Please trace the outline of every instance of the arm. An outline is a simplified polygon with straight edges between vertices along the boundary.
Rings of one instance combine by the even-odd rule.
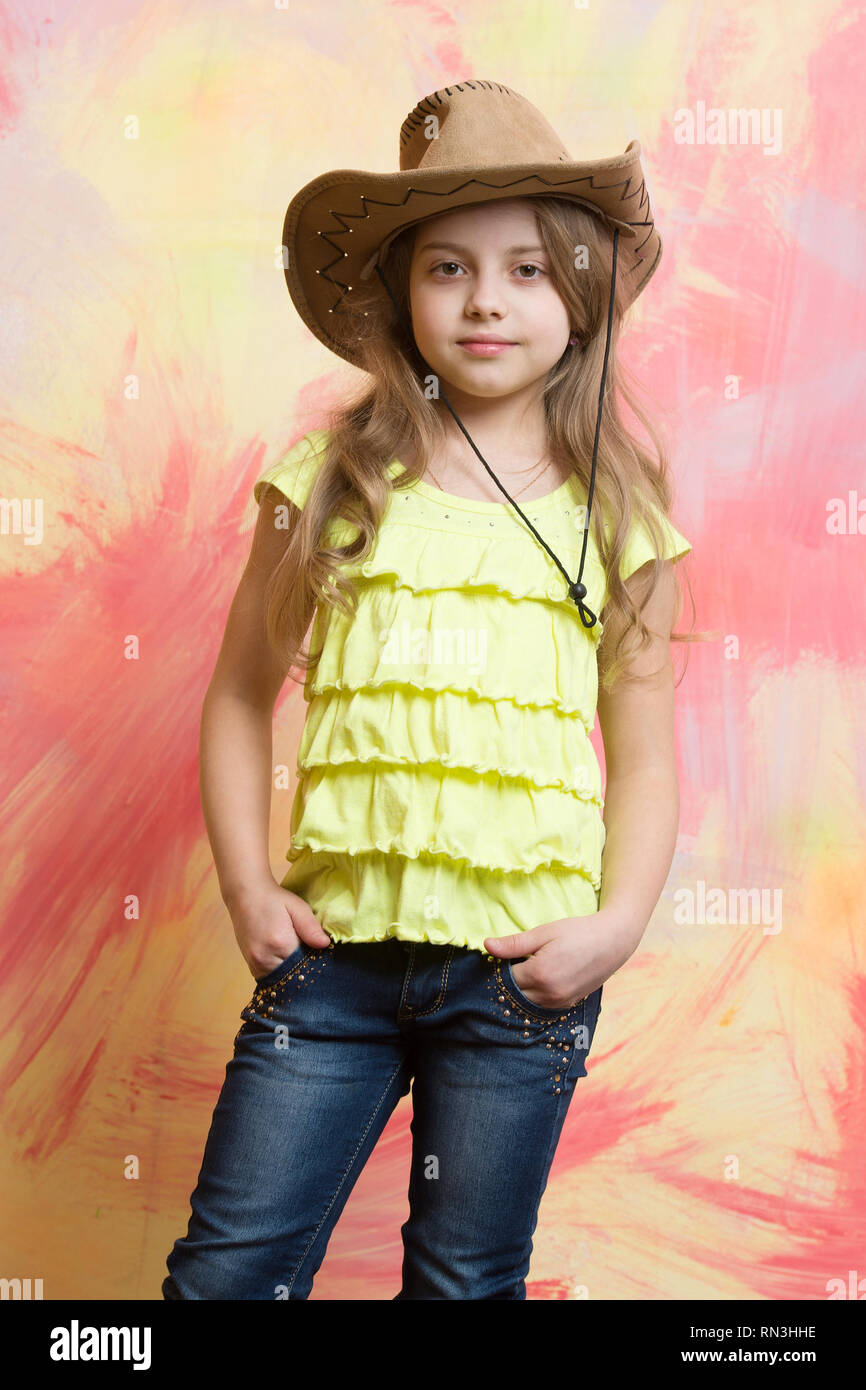
[[[650,677],[631,687],[620,681],[611,693],[600,692],[597,708],[604,741],[607,773],[604,817],[606,836],[602,859],[602,884],[598,913],[547,923],[511,937],[485,939],[487,949],[499,956],[530,958],[513,968],[516,984],[533,1001],[548,1007],[566,1007],[596,990],[627,960],[639,944],[669,872],[677,834],[679,799],[674,750],[674,688],[669,643],[674,615],[675,586],[672,561],[664,561],[658,587],[641,614],[653,637],[651,644],[629,662],[629,671]],[[638,603],[649,578],[648,566],[642,566],[625,582]],[[616,644],[621,617],[603,618],[608,639]]]
[[[249,558],[233,600],[217,662],[203,704],[200,732],[200,789],[203,813],[222,895],[231,916],[240,948],[254,976],[268,973],[295,948],[295,933],[316,947],[330,942],[305,902],[276,884],[270,868],[268,848],[272,774],[272,726],[274,707],[288,672],[276,663],[266,638],[264,614],[265,584],[286,543],[288,531],[274,528],[275,508],[287,499],[270,489],[262,499]]]
[[[654,635],[651,645],[632,661],[629,670],[649,678],[634,686],[620,685],[610,693],[599,691],[598,714],[605,748],[606,776],[604,823],[607,836],[602,857],[602,885],[599,906],[627,959],[638,946],[667,879],[675,849],[679,816],[679,794],[674,745],[674,684],[670,653],[670,636],[674,613],[675,585],[673,561],[665,561],[657,588],[641,616]],[[626,583],[638,600],[647,583],[649,567],[642,567]],[[619,637],[612,620],[607,630],[613,642]]]

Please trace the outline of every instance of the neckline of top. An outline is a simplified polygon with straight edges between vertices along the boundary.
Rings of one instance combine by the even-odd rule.
[[[421,495],[441,505],[489,515],[497,515],[511,509],[511,505],[508,501],[492,502],[464,497],[446,492],[420,479],[415,479],[411,487]],[[545,509],[553,506],[572,495],[577,476],[573,475],[553,491],[535,499],[514,499],[522,509]],[[388,466],[389,473],[394,476],[407,471],[401,461],[395,458]]]

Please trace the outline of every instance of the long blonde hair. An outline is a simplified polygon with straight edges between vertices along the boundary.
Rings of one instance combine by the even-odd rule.
[[[305,507],[290,529],[285,550],[268,583],[265,608],[268,640],[286,669],[315,670],[322,648],[305,654],[301,649],[317,602],[355,614],[358,591],[339,566],[366,558],[372,550],[392,489],[411,485],[446,444],[445,418],[436,403],[426,397],[422,381],[429,371],[376,275],[352,289],[350,309],[342,316],[370,379],[321,426],[330,436]],[[663,537],[648,500],[667,518],[673,496],[664,446],[637,401],[637,383],[628,377],[615,352],[624,317],[624,288],[619,269],[590,527],[605,571],[608,608],[626,619],[616,651],[606,650],[603,632],[598,647],[600,678],[608,689],[624,674],[625,663],[652,640],[640,614],[658,582],[658,565],[637,608],[619,575],[620,558],[634,519],[642,520],[659,555]],[[543,395],[551,457],[566,461],[588,492],[610,296],[613,235],[594,213],[569,200],[545,196],[530,198],[555,284],[579,339],[549,372]],[[409,272],[417,224],[399,234],[381,266],[391,290],[409,320]],[[656,451],[653,458],[628,430],[621,415],[620,398],[644,427]],[[328,524],[338,517],[358,530],[348,545],[328,544]],[[406,445],[414,463],[393,482],[385,469]],[[575,275],[575,248],[588,247],[587,268]],[[688,634],[671,633],[674,642],[701,640]],[[677,587],[676,619],[682,610],[682,593]]]

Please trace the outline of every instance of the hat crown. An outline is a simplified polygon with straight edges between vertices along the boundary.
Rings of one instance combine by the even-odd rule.
[[[474,79],[435,92],[420,100],[404,121],[400,133],[399,167],[401,171],[465,168],[516,166],[570,162],[571,156],[541,112],[520,94],[498,83]]]

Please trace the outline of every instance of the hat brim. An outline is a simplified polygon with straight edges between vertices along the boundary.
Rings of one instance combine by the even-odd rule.
[[[577,163],[515,165],[469,172],[464,168],[417,169],[387,174],[353,170],[329,171],[306,184],[291,200],[284,218],[283,237],[285,278],[291,299],[303,321],[326,346],[353,365],[361,365],[351,343],[331,328],[355,285],[372,274],[377,261],[401,232],[435,214],[469,205],[518,196],[552,196],[570,198],[598,214],[609,227],[621,230],[617,278],[625,284],[627,304],[632,302],[648,282],[660,261],[662,242],[654,222],[640,162],[640,143],[632,141],[623,155]]]

